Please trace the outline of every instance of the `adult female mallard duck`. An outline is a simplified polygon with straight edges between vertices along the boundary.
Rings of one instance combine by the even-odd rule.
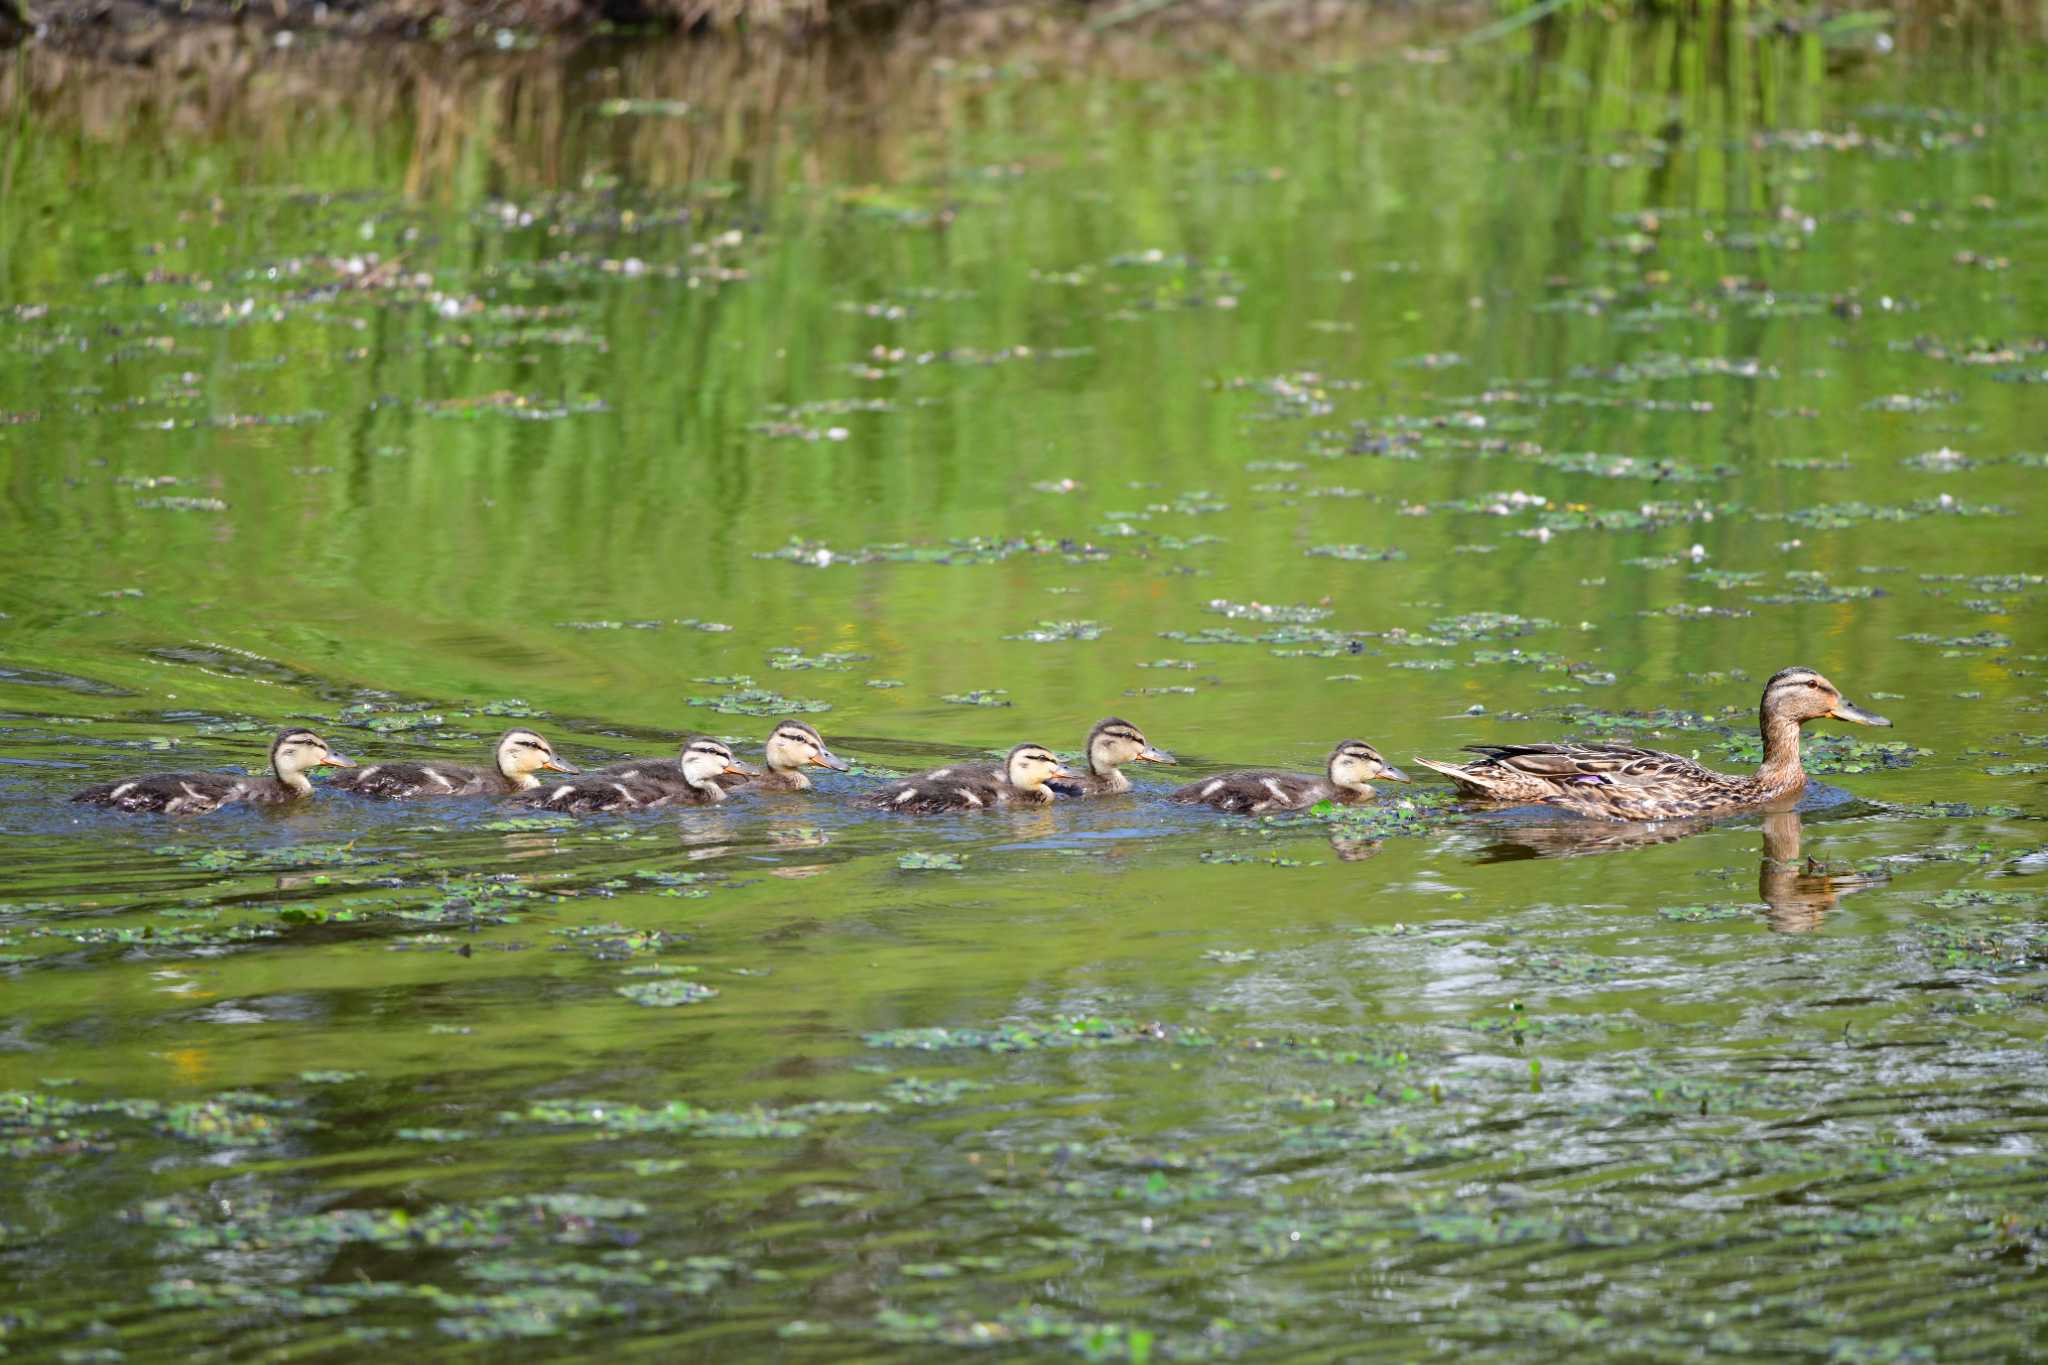
[[[864,804],[879,809],[919,813],[970,810],[1017,804],[1047,804],[1055,799],[1052,781],[1077,777],[1042,745],[1027,743],[1013,747],[999,771],[975,765],[958,765],[940,768],[900,782],[867,799]]]
[[[818,731],[808,723],[784,719],[771,733],[764,748],[764,773],[758,775],[730,774],[720,776],[716,781],[728,791],[744,785],[749,791],[794,792],[811,790],[812,784],[804,769],[813,766],[844,772],[849,766],[830,752]]]
[[[1131,790],[1132,782],[1121,770],[1121,765],[1131,762],[1173,764],[1177,761],[1170,754],[1152,747],[1138,728],[1126,721],[1112,717],[1098,722],[1089,733],[1086,744],[1088,771],[1073,778],[1055,780],[1054,787],[1060,796],[1091,797],[1122,794]]]
[[[557,757],[548,741],[531,730],[515,728],[502,735],[493,749],[493,769],[485,770],[456,764],[382,763],[360,767],[334,781],[335,787],[368,796],[391,799],[431,796],[511,795],[541,787],[540,771],[577,775],[581,770]]]
[[[333,751],[324,739],[307,729],[282,730],[270,745],[269,764],[273,775],[246,775],[227,773],[186,773],[153,775],[92,787],[71,797],[72,802],[135,812],[187,814],[206,813],[235,802],[282,804],[310,795],[314,789],[306,771],[318,766],[354,767],[352,761]]]
[[[1373,780],[1409,783],[1409,776],[1386,762],[1370,744],[1352,738],[1339,743],[1330,754],[1323,778],[1299,773],[1252,770],[1229,772],[1187,785],[1172,793],[1169,800],[1185,804],[1202,804],[1227,813],[1255,814],[1303,809],[1326,800],[1347,805],[1374,797]]]
[[[520,797],[527,804],[553,811],[584,813],[640,809],[673,805],[707,805],[724,801],[727,795],[716,779],[723,774],[752,774],[738,763],[729,747],[714,739],[699,737],[684,744],[679,765],[635,767],[591,773],[574,782],[535,789]]]
[[[1725,813],[1740,809],[1790,805],[1804,789],[1807,780],[1800,759],[1801,726],[1809,721],[1830,718],[1863,725],[1890,726],[1892,722],[1849,703],[1829,680],[1811,668],[1793,667],[1779,671],[1766,684],[1758,712],[1764,752],[1761,766],[1752,777],[1718,773],[1684,756],[1622,744],[1573,742],[1466,746],[1484,757],[1459,765],[1418,758],[1419,763],[1450,778],[1463,794],[1495,803],[1553,805],[1597,818],[1647,822]]]

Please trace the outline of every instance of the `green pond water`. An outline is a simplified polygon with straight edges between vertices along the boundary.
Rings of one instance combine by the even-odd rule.
[[[650,46],[485,60],[281,58],[240,84],[16,61],[0,92],[0,1355],[39,1360],[348,1358],[375,1349],[477,1358],[1258,1358],[2006,1359],[2041,1353],[2048,1296],[2048,284],[2048,87],[2039,50],[1964,29],[1876,50],[1869,37],[1583,22],[1452,53],[1391,40],[1280,60],[1063,61]],[[1500,739],[1619,736],[1745,768],[1763,679],[1797,662],[1897,727],[1811,726],[1806,808],[1702,829],[1607,829],[1457,812],[1433,783],[1338,816],[1232,819],[1165,803],[1170,785],[1238,765],[1312,769],[1348,735],[1406,759]],[[810,793],[572,822],[483,801],[384,805],[342,795],[179,820],[70,807],[72,790],[126,775],[256,764],[280,724],[311,724],[356,759],[472,759],[517,716],[585,765],[716,732],[756,757],[772,717],[801,711],[856,768]],[[892,774],[1036,739],[1069,754],[1111,713],[1179,756],[1124,798],[973,817],[890,818],[854,805]]]

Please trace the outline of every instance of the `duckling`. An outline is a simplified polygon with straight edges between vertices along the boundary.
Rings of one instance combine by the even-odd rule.
[[[737,773],[720,775],[716,780],[727,792],[743,785],[750,791],[791,792],[812,790],[812,783],[802,768],[810,765],[843,772],[850,766],[830,753],[817,729],[805,722],[786,720],[779,723],[768,738],[764,750],[766,772],[756,777]]]
[[[1145,762],[1171,765],[1176,762],[1172,755],[1151,746],[1141,731],[1127,721],[1113,717],[1098,722],[1089,733],[1086,744],[1088,771],[1074,779],[1057,781],[1054,789],[1063,797],[1088,797],[1116,795],[1131,791],[1132,781],[1121,771],[1121,765],[1131,762]]]
[[[1339,743],[1329,756],[1325,778],[1292,772],[1250,771],[1229,772],[1181,787],[1168,798],[1178,803],[1207,805],[1222,812],[1256,814],[1304,809],[1325,800],[1346,805],[1373,798],[1372,779],[1404,783],[1412,781],[1406,774],[1386,762],[1372,746],[1354,738]]]
[[[717,740],[700,737],[686,742],[672,778],[656,765],[592,773],[577,782],[536,789],[520,797],[527,804],[550,810],[579,813],[640,809],[672,805],[707,805],[724,801],[727,795],[716,779],[723,774],[752,775],[751,771],[738,764],[729,748]]]
[[[919,813],[970,810],[1014,804],[1045,804],[1056,799],[1050,783],[1057,779],[1071,780],[1079,776],[1064,768],[1058,759],[1041,745],[1027,743],[1014,747],[999,773],[976,765],[958,765],[937,769],[899,783],[866,799],[863,804],[879,809]]]
[[[557,757],[546,739],[531,730],[515,728],[502,735],[495,746],[492,771],[452,764],[382,763],[359,768],[333,782],[338,788],[373,797],[396,799],[425,796],[509,795],[541,787],[540,771],[577,775],[581,770]]]
[[[94,787],[73,795],[72,802],[135,812],[186,814],[206,813],[235,802],[284,804],[310,795],[314,789],[306,771],[316,766],[354,767],[353,761],[333,751],[323,738],[305,729],[292,728],[281,731],[270,745],[269,764],[274,776],[215,773],[158,774]]]
[[[1886,728],[1893,723],[1846,700],[1832,682],[1809,667],[1789,667],[1768,679],[1758,710],[1764,759],[1753,777],[1716,773],[1687,757],[1623,744],[1573,742],[1467,746],[1485,757],[1458,765],[1417,758],[1421,764],[1450,778],[1463,795],[1496,803],[1552,805],[1601,819],[1648,822],[1711,815],[1758,807],[1781,808],[1795,802],[1807,783],[1799,752],[1803,724],[1826,718]]]

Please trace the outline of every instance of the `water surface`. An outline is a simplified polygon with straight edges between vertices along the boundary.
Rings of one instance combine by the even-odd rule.
[[[1158,59],[1133,68],[656,46],[451,66],[401,56],[345,82],[287,62],[228,101],[177,75],[120,83],[47,62],[10,73],[0,218],[0,867],[0,1348],[30,1359],[303,1357],[523,1340],[554,1354],[916,1358],[953,1345],[1101,1359],[1603,1355],[2005,1359],[2035,1351],[2048,1241],[2048,893],[2044,446],[2042,54],[1965,33],[1889,55],[1806,37],[1590,23],[1458,56],[1388,42],[1315,63]],[[1339,819],[1230,820],[1166,804],[1170,784],[1240,764],[1312,768],[1347,735],[1404,759],[1495,739],[1618,735],[1744,767],[1763,678],[1793,662],[1820,668],[1894,730],[1813,729],[1820,787],[1802,812],[1691,829],[1602,832],[1459,816],[1427,785]],[[143,771],[250,764],[279,724],[313,724],[353,757],[470,760],[515,720],[588,765],[706,730],[750,746],[799,709],[857,769],[805,796],[561,823],[486,802],[383,806],[342,796],[176,822],[72,809],[71,790]],[[1180,758],[1125,799],[973,818],[882,818],[852,804],[893,772],[1039,740],[1071,753],[1104,714],[1125,715]]]

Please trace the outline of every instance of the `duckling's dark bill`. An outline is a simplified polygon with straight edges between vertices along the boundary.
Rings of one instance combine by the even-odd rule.
[[[1890,727],[1894,724],[1889,719],[1867,711],[1844,699],[1836,701],[1830,714],[1832,718],[1853,723],[1878,727]]]

